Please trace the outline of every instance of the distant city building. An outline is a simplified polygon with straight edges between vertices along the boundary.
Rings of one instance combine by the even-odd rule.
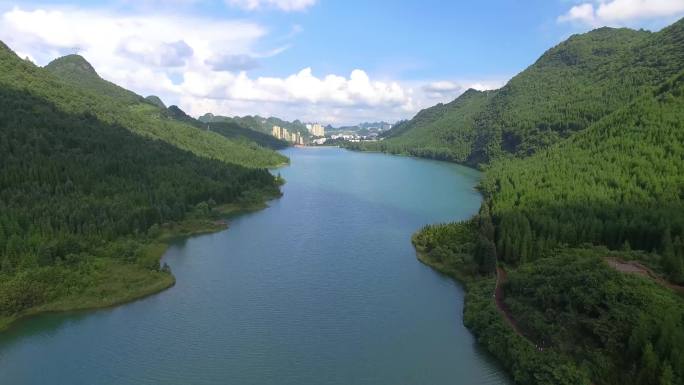
[[[272,128],[272,136],[285,141],[295,144],[304,145],[304,139],[300,132],[290,132],[286,129],[275,124]]]
[[[282,130],[280,126],[274,125],[272,129],[272,136],[273,136],[279,139],[282,139]]]
[[[288,131],[288,130],[282,127],[275,125],[274,125],[272,129],[272,136],[282,140],[291,141],[291,135]]]
[[[308,129],[312,136],[318,137],[321,137],[325,136],[325,130],[324,126],[319,123],[314,123],[310,124],[306,124],[306,128]]]

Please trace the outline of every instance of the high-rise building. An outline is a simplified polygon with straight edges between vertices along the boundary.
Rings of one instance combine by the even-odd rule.
[[[319,123],[312,123],[314,124],[307,125],[307,129],[310,125],[311,128],[309,130],[312,135],[312,136],[321,137],[325,136],[325,130],[323,126]]]
[[[272,136],[273,136],[279,139],[282,139],[282,130],[280,126],[274,125],[272,129]]]
[[[304,143],[304,139],[300,132],[290,132],[286,129],[282,127],[273,125],[272,130],[272,136],[273,136],[279,139],[284,140],[291,143],[303,145]]]

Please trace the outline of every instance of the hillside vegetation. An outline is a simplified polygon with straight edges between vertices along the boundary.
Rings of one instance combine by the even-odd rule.
[[[451,103],[435,106],[422,111],[411,120],[398,125],[387,133],[383,142],[353,145],[352,148],[399,153],[448,160],[478,166],[500,158],[528,156],[578,132],[637,98],[678,73],[684,60],[684,20],[656,33],[623,29],[602,28],[582,35],[574,36],[548,51],[531,66],[508,82],[503,88],[493,91],[481,92],[470,90]]]
[[[279,194],[278,181],[265,169],[224,162],[228,159],[240,160],[250,155],[250,166],[265,165],[281,157],[253,144],[226,141],[224,137],[199,131],[194,127],[159,118],[152,130],[137,125],[154,122],[151,116],[139,112],[146,107],[133,94],[97,79],[77,86],[58,78],[51,72],[21,60],[5,46],[0,46],[0,212],[0,330],[19,316],[47,310],[62,310],[112,305],[165,289],[174,282],[168,270],[161,268],[159,261],[166,237],[175,234],[214,230],[221,227],[214,223],[214,207],[223,204],[241,205],[254,203]],[[212,160],[212,151],[235,151]],[[83,61],[77,61],[83,70],[92,71]],[[156,130],[167,130],[160,138],[155,135]],[[208,144],[217,138],[219,144]]]
[[[168,114],[168,110],[163,109],[138,95],[100,78],[91,65],[80,56],[72,55],[55,60],[42,69],[28,62],[14,63],[15,55],[5,48],[0,55],[0,63],[3,67],[2,81],[17,88],[28,86],[30,92],[53,103],[66,113],[79,114],[91,113],[104,123],[119,125],[148,138],[159,139],[200,156],[250,167],[268,167],[286,163],[286,158],[279,154],[261,147],[254,143],[247,146],[243,143],[237,143],[215,133],[201,130]],[[7,65],[19,66],[11,72],[3,71]]]
[[[460,161],[483,166],[485,173],[480,186],[485,199],[479,214],[467,222],[428,226],[414,236],[414,243],[422,261],[466,282],[468,290],[464,320],[481,341],[509,370],[518,384],[684,384],[684,302],[675,285],[684,283],[684,55],[684,21],[656,33],[602,28],[584,35],[575,36],[551,50],[501,90],[486,92],[470,91],[452,103],[425,110],[409,121],[397,126],[384,142],[374,145],[388,151],[403,142],[401,152]],[[607,264],[607,260],[635,261],[650,268],[656,277],[619,271]],[[502,304],[493,298],[497,284],[501,287]]]
[[[230,123],[259,132],[270,135],[272,131],[273,126],[278,126],[287,129],[290,133],[298,132],[304,137],[309,137],[310,133],[306,128],[305,124],[297,120],[291,122],[283,120],[279,118],[273,117],[264,118],[257,115],[240,117],[239,116],[233,117],[219,116],[208,113],[198,119],[204,123]]]
[[[240,118],[236,119],[210,115],[205,115],[198,120],[188,115],[177,106],[173,105],[166,109],[166,114],[173,119],[189,124],[200,129],[216,133],[232,141],[249,145],[255,143],[265,148],[276,150],[287,148],[290,144],[283,140],[278,139],[271,135],[271,129],[265,130],[265,127],[251,128],[244,122],[250,122]]]

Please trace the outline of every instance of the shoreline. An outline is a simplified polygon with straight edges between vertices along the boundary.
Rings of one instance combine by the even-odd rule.
[[[454,164],[470,169],[474,170],[480,173],[484,173],[485,169],[468,163],[455,161],[456,160],[443,159],[439,159],[434,157],[430,157],[414,155],[408,153],[384,151],[380,150],[371,150],[359,148],[351,148],[347,146],[339,146],[339,147],[350,151],[362,153],[372,153],[381,154],[411,158],[424,160],[428,160],[447,163]]]
[[[175,240],[184,239],[218,232],[229,229],[227,219],[262,210],[268,207],[268,201],[279,198],[283,193],[278,194],[266,195],[259,202],[231,203],[217,206],[206,218],[196,219],[187,219],[181,222],[162,225],[163,231],[156,239],[145,245],[145,252],[159,261],[160,265],[160,271],[147,270],[136,264],[123,264],[112,261],[106,261],[106,268],[113,270],[122,270],[137,274],[144,273],[149,281],[129,291],[114,293],[109,297],[104,298],[92,298],[83,293],[76,295],[59,298],[51,302],[27,309],[15,315],[0,317],[0,333],[5,333],[19,326],[21,322],[29,318],[45,314],[93,311],[112,308],[141,300],[160,293],[174,286],[177,280],[171,271],[164,271],[161,267],[161,262],[168,249]],[[124,286],[130,290],[130,282],[124,282]]]

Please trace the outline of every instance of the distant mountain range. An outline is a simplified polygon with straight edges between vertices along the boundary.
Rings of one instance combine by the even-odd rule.
[[[215,123],[219,122],[232,123],[252,130],[270,135],[272,131],[273,126],[278,126],[287,129],[289,132],[294,133],[298,132],[304,137],[309,137],[310,133],[307,129],[305,124],[298,120],[290,122],[274,117],[263,118],[257,115],[252,116],[236,117],[219,116],[208,113],[198,118],[200,121],[206,123]]]
[[[356,125],[350,126],[346,126],[334,127],[330,126],[327,130],[336,131],[362,131],[362,130],[367,132],[371,131],[378,132],[386,131],[392,128],[393,124],[383,121],[378,122],[364,122]]]

